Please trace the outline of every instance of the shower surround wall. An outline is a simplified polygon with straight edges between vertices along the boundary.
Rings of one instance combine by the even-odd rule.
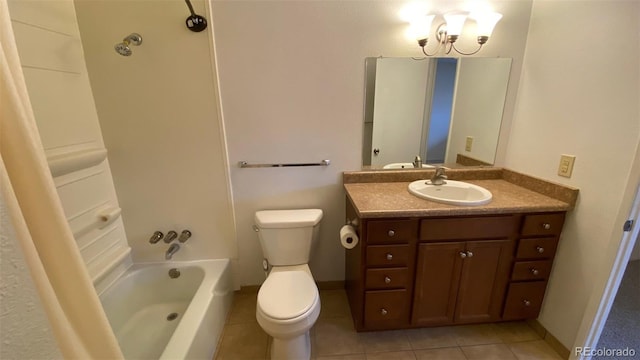
[[[174,256],[174,260],[237,258],[232,207],[228,181],[223,131],[218,114],[216,83],[210,45],[210,28],[200,33],[190,32],[184,24],[189,12],[184,1],[103,1],[77,0],[75,4],[90,78],[101,126],[122,208],[129,242],[133,250],[134,261],[163,261],[168,245],[162,242],[152,245],[147,242],[153,232],[188,229],[194,234]],[[124,57],[114,52],[114,46],[133,31],[144,37],[141,45],[132,47],[132,56]],[[192,1],[196,13],[207,16],[204,1]]]
[[[50,163],[55,159],[74,157],[87,151],[104,151],[104,146],[87,73],[73,4],[71,0],[38,2],[24,1],[9,1],[9,9],[27,88],[46,155]],[[97,220],[96,213],[106,207],[115,209],[119,206],[113,184],[108,161],[103,159],[97,163],[90,164],[63,174],[54,174],[54,180],[66,216],[90,275],[95,280],[110,271],[116,261],[121,262],[121,272],[130,262],[130,251],[121,217],[102,229],[92,226]]]

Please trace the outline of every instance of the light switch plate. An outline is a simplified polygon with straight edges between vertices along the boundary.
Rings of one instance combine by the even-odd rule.
[[[575,158],[577,158],[573,155],[569,155],[563,154],[562,153],[558,169],[558,175],[561,176],[569,178],[571,177],[572,171],[574,166]]]
[[[472,150],[473,138],[472,136],[467,136],[466,139],[465,147],[465,151],[470,152]]]

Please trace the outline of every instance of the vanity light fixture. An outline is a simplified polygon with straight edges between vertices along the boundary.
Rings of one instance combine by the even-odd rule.
[[[437,28],[435,33],[435,37],[438,44],[432,54],[428,53],[426,48],[431,28],[435,15],[425,15],[414,19],[411,24],[412,29],[420,47],[426,56],[431,56],[436,55],[443,47],[445,54],[449,54],[453,50],[462,55],[472,55],[477,53],[489,39],[496,24],[502,18],[501,14],[494,12],[485,12],[468,14],[467,13],[456,13],[448,13],[443,15],[445,22],[440,24]],[[469,52],[462,51],[455,46],[455,44],[462,32],[463,26],[467,18],[471,18],[475,20],[477,25],[477,41],[479,46],[475,51]]]

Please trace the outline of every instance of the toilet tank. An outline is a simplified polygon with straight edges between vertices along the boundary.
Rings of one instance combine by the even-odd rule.
[[[297,210],[266,210],[256,212],[254,219],[264,256],[272,266],[281,266],[307,264],[312,250],[317,239],[319,223],[323,215],[322,209],[299,209]]]

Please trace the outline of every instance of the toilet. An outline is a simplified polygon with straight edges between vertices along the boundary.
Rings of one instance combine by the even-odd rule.
[[[321,306],[318,290],[308,265],[310,254],[315,244],[323,212],[319,209],[302,209],[298,210],[269,210],[255,212],[255,226],[265,259],[272,268],[258,293],[256,312],[257,321],[264,331],[274,339],[271,348],[271,360],[287,359],[310,359],[311,349],[309,331],[319,316]]]

